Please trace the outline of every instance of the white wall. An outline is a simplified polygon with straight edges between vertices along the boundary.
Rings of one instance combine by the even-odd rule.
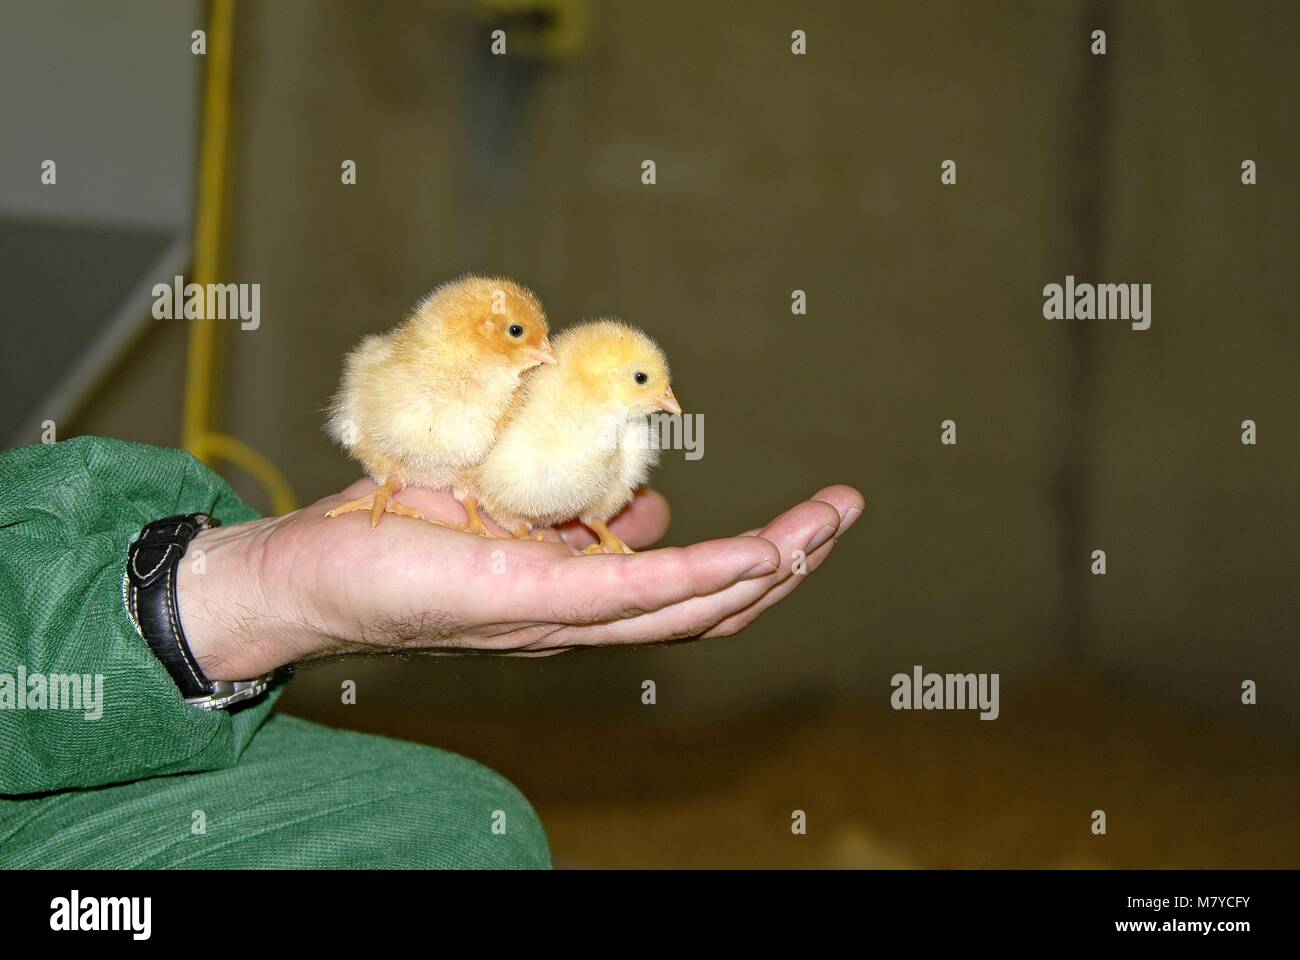
[[[189,221],[195,166],[195,134],[202,60],[190,52],[190,32],[203,25],[198,0],[5,0],[0,22],[0,217],[70,220],[147,227],[183,225]],[[48,158],[57,162],[57,185],[50,187],[40,183],[41,163]]]

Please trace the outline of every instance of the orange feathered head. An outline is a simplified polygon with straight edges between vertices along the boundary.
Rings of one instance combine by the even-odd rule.
[[[501,364],[512,370],[522,371],[538,365],[556,363],[549,340],[546,316],[541,303],[531,290],[506,278],[494,278],[469,275],[441,285],[420,302],[403,332],[405,336],[435,348],[451,345],[464,348],[477,359]]]
[[[565,330],[556,337],[555,350],[560,368],[594,397],[600,397],[634,414],[646,414],[658,411],[682,413],[671,387],[671,378],[667,359],[657,344],[639,329],[619,321],[606,319],[584,323]]]

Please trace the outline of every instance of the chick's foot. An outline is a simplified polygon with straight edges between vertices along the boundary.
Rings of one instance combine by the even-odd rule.
[[[635,552],[629,547],[601,521],[584,519],[583,523],[597,534],[599,542],[584,548],[583,553],[588,554],[606,553],[611,554],[631,554]]]
[[[352,512],[371,511],[371,528],[377,527],[382,514],[388,513],[420,520],[425,519],[420,511],[393,500],[393,492],[388,486],[381,486],[372,494],[352,500],[332,509],[326,513],[326,518],[331,519]]]
[[[434,524],[462,532],[471,533],[489,539],[501,539],[484,524],[480,515],[476,498],[467,495],[461,502],[467,514],[467,521],[461,524],[454,524],[439,520],[431,520]]]

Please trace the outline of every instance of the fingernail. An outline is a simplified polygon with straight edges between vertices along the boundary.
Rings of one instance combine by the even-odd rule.
[[[807,544],[805,548],[805,554],[810,554],[829,540],[835,531],[832,527],[824,524]]]
[[[770,560],[764,560],[750,569],[739,578],[741,580],[749,580],[769,575],[776,571],[776,565]]]
[[[849,509],[845,515],[840,525],[838,533],[841,534],[852,526],[857,520],[862,512],[859,508],[854,507]]]

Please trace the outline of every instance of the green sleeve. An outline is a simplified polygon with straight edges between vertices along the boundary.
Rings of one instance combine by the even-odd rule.
[[[235,763],[277,698],[279,689],[229,711],[208,711],[186,705],[173,681],[136,630],[124,604],[123,583],[127,549],[145,523],[171,515],[203,511],[230,525],[258,517],[220,477],[185,452],[93,437],[84,438],[0,452],[0,794],[24,794],[129,781],[158,775],[223,768]]]

